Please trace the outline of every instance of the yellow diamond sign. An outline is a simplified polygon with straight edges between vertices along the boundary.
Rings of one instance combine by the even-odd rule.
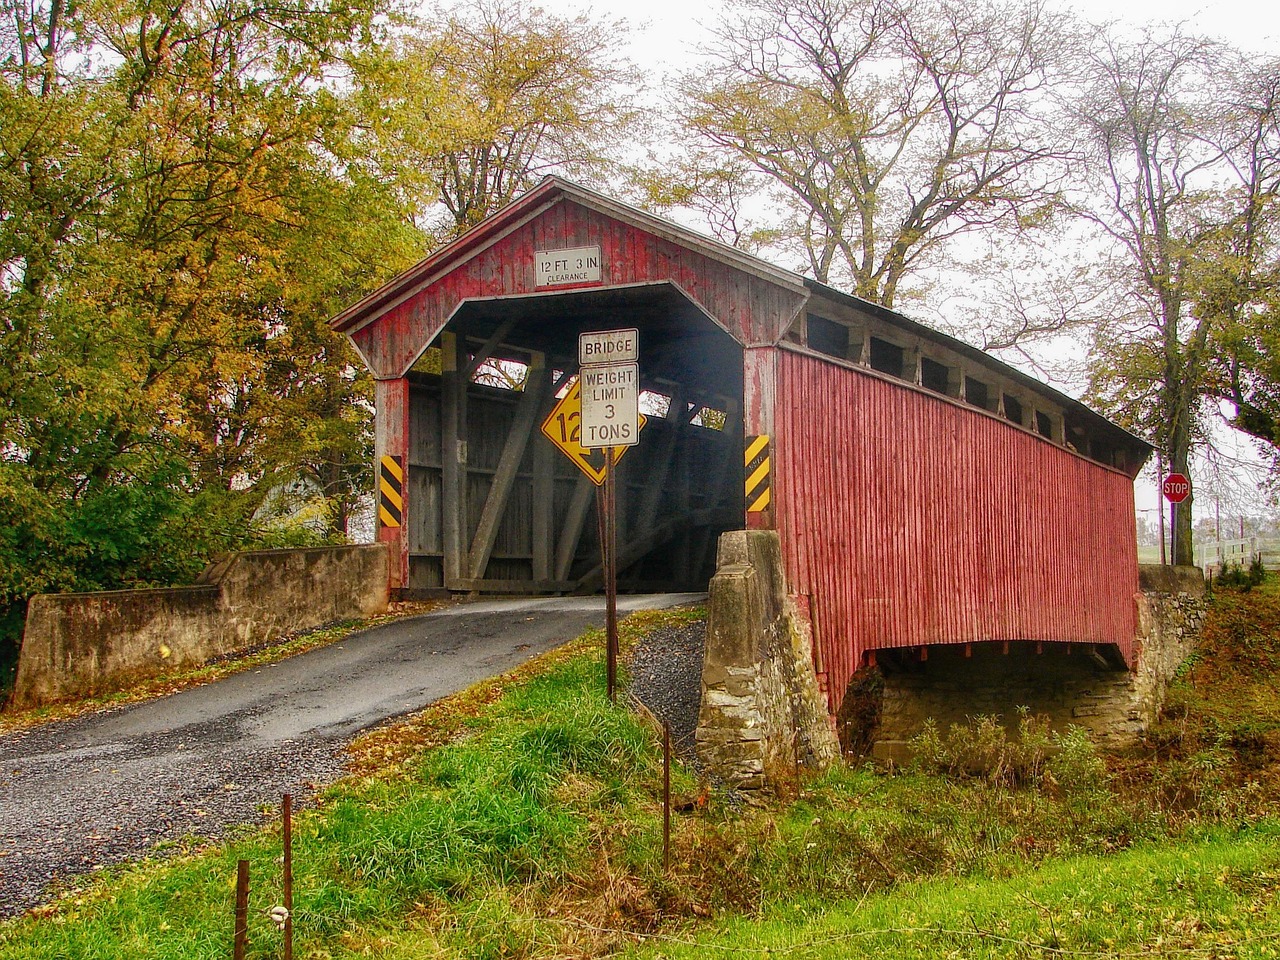
[[[606,474],[606,449],[587,449],[580,444],[581,415],[581,402],[580,383],[576,378],[571,389],[559,400],[541,426],[542,433],[598,486],[603,485]],[[630,447],[616,446],[612,448],[612,461],[616,464]],[[643,414],[638,415],[638,430],[642,430],[647,420]]]

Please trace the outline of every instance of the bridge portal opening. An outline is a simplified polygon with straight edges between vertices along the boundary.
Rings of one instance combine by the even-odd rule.
[[[452,592],[507,593],[590,593],[602,589],[596,485],[541,429],[578,374],[578,337],[580,332],[635,327],[640,333],[641,412],[647,418],[637,445],[628,449],[618,465],[619,589],[625,591],[704,590],[713,572],[718,535],[742,525],[743,347],[669,282],[464,301],[410,368],[407,478],[408,596]],[[566,436],[576,426],[562,418],[560,424]]]

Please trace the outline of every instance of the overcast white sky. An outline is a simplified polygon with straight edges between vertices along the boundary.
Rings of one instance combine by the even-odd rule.
[[[1273,0],[1164,0],[1129,0],[1121,5],[1112,0],[1079,0],[1059,4],[1096,23],[1111,19],[1136,25],[1152,22],[1184,23],[1194,32],[1220,37],[1251,51],[1280,53],[1280,5]],[[553,11],[578,12],[585,10],[624,20],[632,27],[631,57],[648,72],[676,68],[689,61],[691,49],[705,36],[705,26],[713,24],[721,4],[712,0],[590,0],[538,0],[538,5]]]

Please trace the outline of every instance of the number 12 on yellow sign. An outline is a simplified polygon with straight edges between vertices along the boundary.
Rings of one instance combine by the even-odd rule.
[[[589,449],[581,446],[581,400],[580,383],[576,378],[571,388],[556,404],[541,425],[541,432],[588,477],[598,486],[603,485],[607,471],[604,449]],[[616,446],[612,449],[612,462],[616,464],[630,447]],[[642,430],[648,418],[639,413],[637,430]]]

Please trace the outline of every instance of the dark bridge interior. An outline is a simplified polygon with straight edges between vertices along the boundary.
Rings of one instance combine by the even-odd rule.
[[[596,486],[539,429],[576,375],[579,332],[634,327],[640,330],[641,411],[648,417],[637,446],[629,448],[618,467],[619,588],[624,591],[703,590],[712,574],[719,533],[742,526],[742,348],[673,286],[662,284],[466,302],[410,371],[409,474],[408,478],[409,594],[426,595],[443,590],[502,593],[590,593],[602,588]]]

